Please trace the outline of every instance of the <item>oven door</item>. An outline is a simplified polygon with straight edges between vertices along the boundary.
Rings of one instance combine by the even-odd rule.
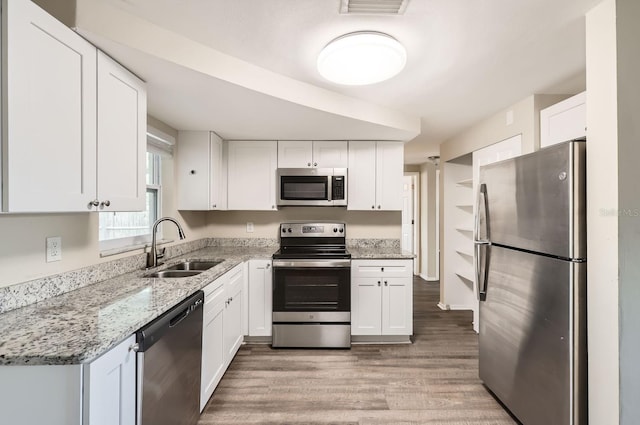
[[[295,322],[299,323],[310,322],[350,322],[350,260],[273,260],[273,322]]]

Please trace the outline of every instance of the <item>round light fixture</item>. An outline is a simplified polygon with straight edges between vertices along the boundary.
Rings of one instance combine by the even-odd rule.
[[[365,85],[384,81],[398,74],[404,67],[406,63],[406,51],[403,45],[391,36],[379,32],[363,31],[346,34],[333,40],[323,49],[318,57],[317,66],[319,73],[328,80],[342,85]]]

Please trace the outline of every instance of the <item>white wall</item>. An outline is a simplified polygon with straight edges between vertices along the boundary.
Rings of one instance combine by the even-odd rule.
[[[589,421],[596,424],[636,424],[640,415],[640,367],[638,363],[640,348],[640,286],[640,263],[637,258],[640,253],[640,198],[638,194],[640,146],[640,123],[637,116],[640,106],[640,50],[637,42],[640,37],[640,4],[635,0],[606,0],[587,14],[587,111],[588,145],[587,158],[588,180],[588,333],[589,355]]]
[[[401,239],[401,211],[381,212],[359,211],[348,211],[343,208],[320,208],[290,207],[282,208],[278,211],[213,211],[207,213],[207,235],[214,237],[278,238],[279,223],[290,221],[302,220],[323,221],[341,221],[347,223],[347,239],[366,238],[395,239]],[[254,233],[246,232],[246,222],[252,222],[254,226]]]

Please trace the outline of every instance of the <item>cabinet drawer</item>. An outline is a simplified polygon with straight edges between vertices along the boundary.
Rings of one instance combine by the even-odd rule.
[[[352,264],[351,268],[352,272],[352,277],[356,278],[361,277],[374,277],[378,276],[393,277],[411,277],[413,269],[412,259],[404,259],[402,260],[352,260]]]
[[[225,288],[221,286],[218,286],[215,291],[210,294],[209,295],[205,294],[205,301],[203,314],[204,316],[203,322],[205,327],[209,324],[209,322],[215,318],[215,317],[224,307],[223,301],[225,301]]]

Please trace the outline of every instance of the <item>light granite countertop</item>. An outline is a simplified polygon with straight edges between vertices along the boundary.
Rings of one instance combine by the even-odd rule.
[[[198,275],[184,278],[142,278],[148,271],[141,270],[129,273],[75,290],[28,306],[0,314],[0,365],[53,365],[76,364],[90,362],[190,295],[201,289],[240,263],[252,258],[269,258],[278,247],[218,247],[212,246],[176,257],[157,269],[161,269],[184,259],[225,259],[222,263]]]
[[[416,258],[414,254],[406,251],[402,251],[402,249],[398,247],[362,247],[348,246],[347,249],[351,254],[352,260],[361,259],[411,259]]]
[[[53,365],[76,364],[90,362],[198,290],[203,288],[238,264],[252,258],[269,258],[279,248],[272,246],[211,246],[177,256],[158,268],[160,270],[185,259],[225,259],[222,263],[198,275],[184,278],[144,278],[143,275],[156,270],[140,270],[124,274],[10,311],[0,314],[0,365]],[[404,252],[396,245],[359,244],[348,246],[353,259],[413,259],[413,254]]]

